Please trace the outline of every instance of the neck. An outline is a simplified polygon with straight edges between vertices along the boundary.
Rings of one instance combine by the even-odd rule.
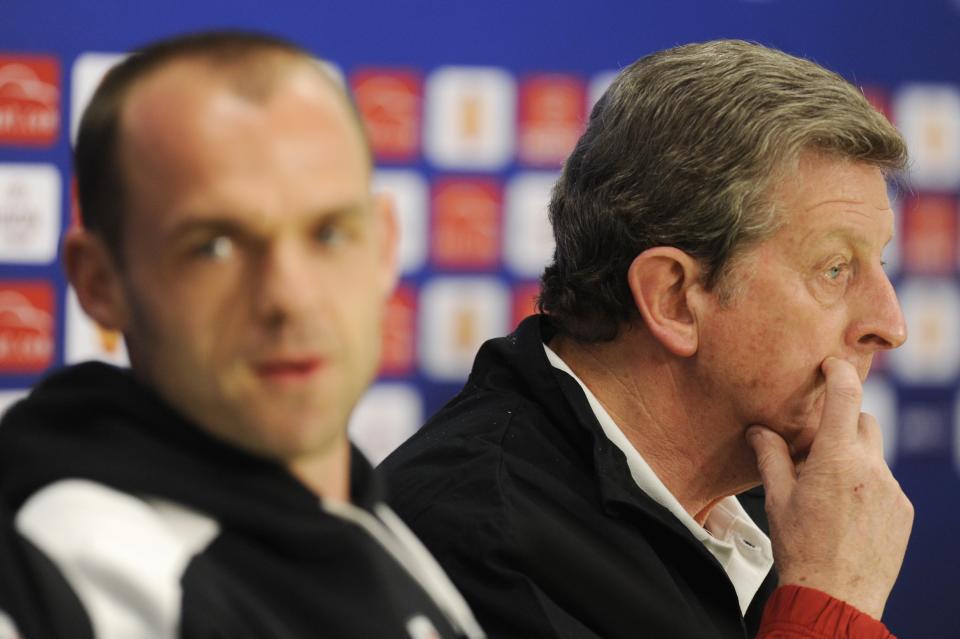
[[[350,498],[350,450],[348,440],[345,433],[322,451],[288,461],[288,469],[308,488],[324,500],[348,502]]]
[[[664,350],[641,329],[625,330],[615,341],[598,344],[584,344],[558,336],[549,344],[593,393],[627,438],[685,510],[702,525],[712,507],[723,498],[743,491],[757,483],[754,458],[744,438],[745,425],[739,425],[723,414],[722,403],[710,398],[696,382],[693,358],[678,358]]]

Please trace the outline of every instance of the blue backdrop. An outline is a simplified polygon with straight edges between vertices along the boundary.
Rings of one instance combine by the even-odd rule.
[[[525,309],[550,240],[543,237],[542,202],[570,133],[608,74],[650,51],[685,42],[732,37],[754,40],[814,59],[856,83],[906,133],[916,165],[894,194],[899,229],[888,261],[912,333],[907,347],[880,361],[867,393],[869,406],[885,424],[887,458],[918,512],[910,549],[884,619],[900,637],[960,638],[960,554],[952,537],[960,521],[960,0],[798,1],[679,0],[671,2],[550,0],[465,2],[197,0],[193,2],[0,0],[0,391],[23,391],[47,368],[90,355],[122,358],[106,336],[80,324],[70,329],[71,303],[56,258],[56,239],[71,220],[70,121],[85,88],[106,60],[90,53],[118,54],[155,37],[208,27],[249,27],[288,36],[331,61],[358,92],[377,147],[380,185],[398,190],[405,235],[403,283],[391,306],[382,377],[354,427],[375,458],[456,392],[479,340],[505,331]],[[448,148],[442,140],[445,131],[460,143]],[[481,136],[471,142],[466,128]]]

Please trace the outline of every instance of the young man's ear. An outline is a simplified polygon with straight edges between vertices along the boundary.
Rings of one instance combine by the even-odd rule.
[[[673,247],[655,247],[645,251],[636,257],[628,269],[628,283],[636,306],[648,330],[669,352],[681,357],[689,357],[696,354],[699,344],[696,308],[691,303],[691,292],[700,288],[701,269],[698,261],[681,250]]]
[[[123,331],[127,328],[128,308],[119,270],[112,255],[101,237],[78,226],[66,231],[63,248],[63,260],[67,276],[76,293],[80,305],[89,316],[105,329]]]
[[[399,275],[399,245],[400,235],[399,222],[393,197],[385,193],[378,193],[373,196],[373,210],[379,232],[379,259],[384,293],[388,295],[393,291],[397,283]]]

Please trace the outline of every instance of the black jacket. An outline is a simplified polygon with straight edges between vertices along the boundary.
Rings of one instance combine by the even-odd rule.
[[[722,567],[682,523],[635,485],[622,452],[606,438],[576,380],[551,366],[542,347],[554,332],[545,316],[526,318],[514,334],[483,344],[464,390],[380,466],[391,487],[390,503],[436,556],[468,601],[491,637],[559,637],[740,639],[755,635],[763,605],[776,585],[771,571],[743,619],[734,589]],[[747,493],[740,500],[759,526],[766,530],[762,493]]]
[[[4,561],[0,589],[0,613],[6,611],[28,639],[95,637],[97,619],[88,590],[106,591],[124,613],[149,617],[145,627],[159,628],[152,616],[172,612],[175,631],[180,637],[296,639],[311,637],[403,638],[430,636],[423,628],[433,625],[441,637],[459,637],[471,621],[451,602],[455,590],[443,591],[427,556],[386,520],[372,469],[359,453],[352,451],[350,487],[355,520],[324,504],[280,465],[225,444],[186,421],[127,372],[92,362],[67,369],[46,380],[26,399],[11,408],[0,425],[0,561]],[[166,539],[175,522],[167,516],[170,506],[212,533],[182,567],[170,572],[173,583],[138,583],[143,574],[123,573],[123,554],[97,545],[99,535],[115,541],[118,535],[135,547],[139,535]],[[63,520],[56,516],[27,530],[20,515],[63,486],[79,486],[79,493],[97,495],[92,513],[117,512],[110,520],[86,521],[82,511]],[[173,611],[163,607],[157,592],[183,592]],[[62,545],[73,549],[74,556],[55,549]],[[89,535],[88,543],[75,541],[75,535]],[[147,547],[142,553],[160,552],[159,548]],[[383,537],[395,548],[386,550]]]

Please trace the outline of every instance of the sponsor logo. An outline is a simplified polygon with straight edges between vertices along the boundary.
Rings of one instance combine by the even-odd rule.
[[[540,292],[540,286],[539,282],[533,282],[529,283],[522,283],[515,286],[513,290],[513,321],[512,326],[515,327],[525,318],[537,312],[536,306],[536,302]]]
[[[898,422],[896,390],[884,377],[873,375],[863,383],[862,406],[862,411],[875,417],[880,427],[883,440],[883,446],[884,456],[888,464],[892,466],[896,457],[898,438],[897,428]]]
[[[459,269],[490,269],[497,265],[500,255],[500,245],[499,230],[502,205],[500,187],[495,181],[484,179],[441,178],[435,182],[432,195],[433,227],[431,247],[434,264],[440,267]]]
[[[54,352],[54,293],[52,285],[48,282],[6,281],[0,283],[0,373],[35,373],[49,368],[53,362]]]
[[[360,400],[351,417],[349,425],[349,437],[374,465],[378,464],[418,429],[422,423],[423,417],[422,401],[419,394],[412,386],[392,383],[382,383],[373,385]]]
[[[68,287],[66,299],[64,359],[67,364],[90,360],[98,360],[121,366],[127,366],[129,361],[122,335],[116,331],[105,329],[92,320],[81,308],[75,292],[72,287]]]
[[[910,85],[896,95],[893,108],[896,123],[907,142],[911,156],[910,179],[915,186],[932,189],[960,189],[960,90],[950,85]]]
[[[0,164],[0,261],[15,263],[50,263],[56,258],[60,226],[60,207],[61,185],[59,172],[53,164]]]
[[[920,273],[947,273],[954,271],[957,259],[958,217],[957,213],[958,203],[956,199],[944,196],[918,195],[908,200],[905,204],[903,227],[903,266],[905,270]]]
[[[574,147],[583,130],[586,105],[586,89],[583,82],[574,76],[555,74],[530,76],[521,83],[519,97],[519,160],[525,164],[539,166],[560,166]]]
[[[518,276],[527,278],[540,276],[544,268],[552,259],[555,243],[548,215],[548,207],[552,188],[558,176],[554,173],[521,173],[507,184],[505,196],[506,201],[504,243],[504,262]]]
[[[58,60],[51,56],[0,56],[0,144],[53,146],[58,136],[60,124],[60,69]]]
[[[893,121],[892,112],[888,92],[883,88],[876,86],[869,85],[867,86],[862,86],[861,91],[873,108],[886,117],[889,121]]]
[[[380,375],[402,375],[410,373],[414,367],[415,349],[416,301],[415,291],[409,286],[401,284],[389,299],[385,311],[382,341]]]
[[[101,80],[108,70],[126,57],[119,53],[108,53],[88,52],[80,55],[74,62],[71,73],[70,133],[72,142],[76,141],[76,135],[81,117]]]
[[[952,279],[924,278],[911,278],[903,280],[898,289],[898,294],[910,336],[903,346],[891,352],[889,359],[891,370],[903,381],[915,384],[949,385],[955,383],[960,370],[960,324],[957,320],[960,315],[960,286]]]
[[[493,170],[501,168],[511,160],[514,150],[516,88],[513,78],[503,70],[491,68],[444,67],[432,73],[426,82],[426,98],[425,153],[431,162],[440,168]]]
[[[427,247],[428,196],[426,182],[418,172],[410,170],[391,170],[377,170],[374,175],[373,186],[375,192],[386,194],[392,198],[399,225],[398,267],[401,273],[407,274],[416,271],[422,267],[426,261]]]
[[[371,146],[378,160],[398,161],[413,160],[419,154],[422,81],[418,74],[408,71],[361,70],[352,75],[352,86],[357,105],[365,124]]]
[[[421,290],[419,306],[421,313],[418,342],[421,366],[428,376],[441,381],[462,381],[470,371],[475,354],[483,341],[507,333],[509,318],[509,292],[497,279],[485,277],[451,277],[436,277],[426,283]]]

